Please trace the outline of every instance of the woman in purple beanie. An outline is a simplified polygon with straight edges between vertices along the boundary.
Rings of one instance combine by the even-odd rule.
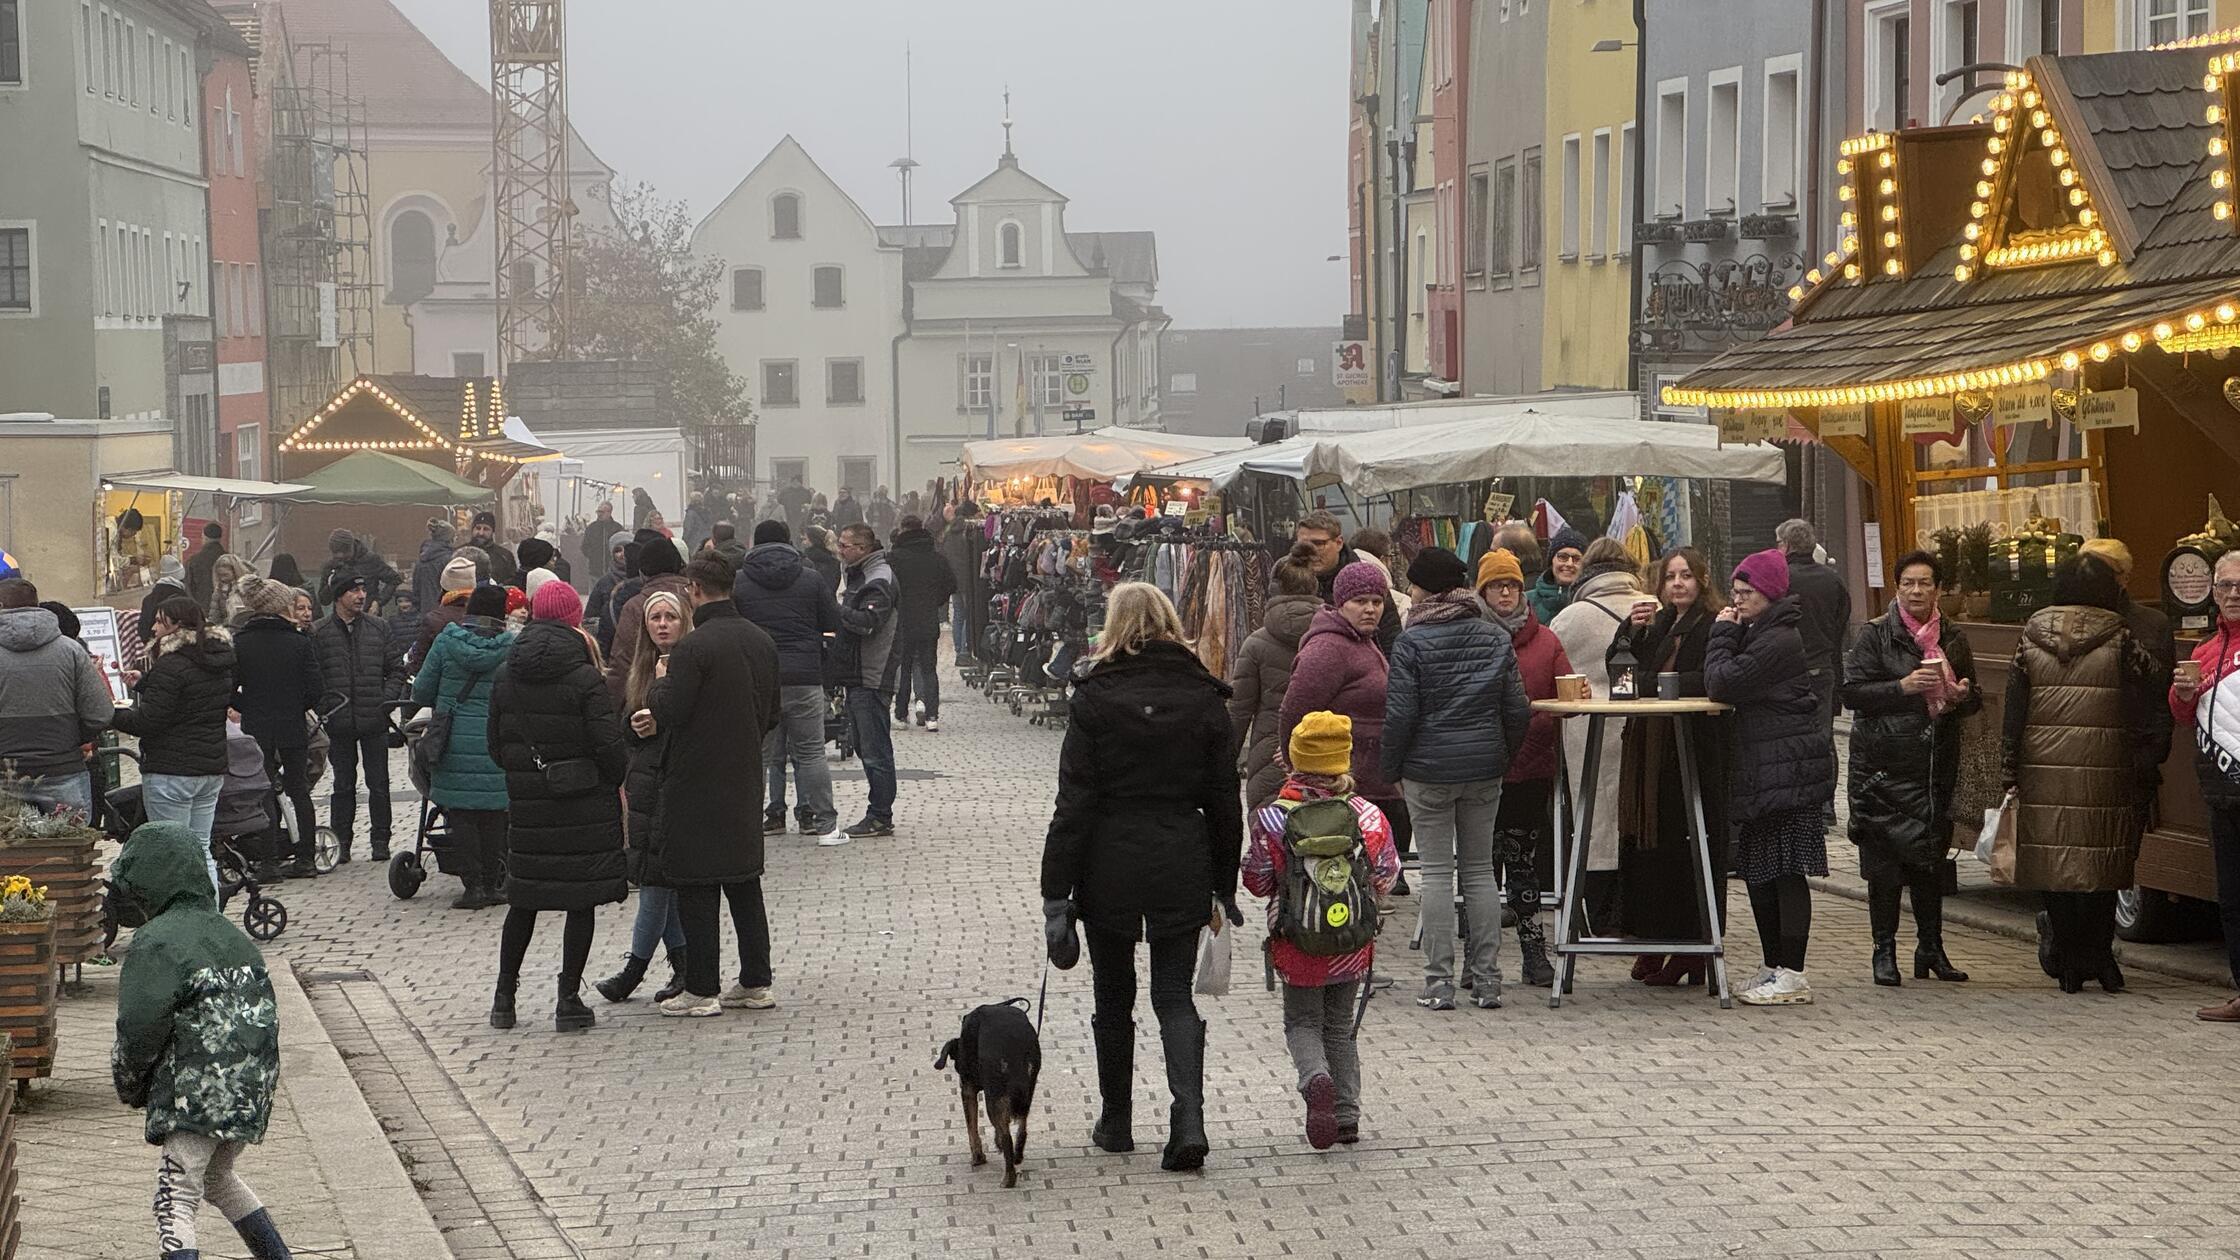
[[[1342,714],[1352,721],[1352,771],[1357,793],[1392,815],[1406,816],[1398,787],[1383,776],[1381,761],[1387,687],[1387,661],[1374,639],[1389,595],[1388,578],[1379,564],[1357,561],[1341,568],[1333,582],[1331,605],[1317,612],[1301,637],[1279,719],[1276,747],[1287,750],[1292,729],[1307,712],[1327,711]]]
[[[1705,685],[1711,699],[1734,706],[1737,750],[1732,769],[1730,815],[1736,830],[1733,853],[1737,872],[1746,884],[1762,944],[1765,969],[1738,997],[1748,1005],[1808,1004],[1813,999],[1804,972],[1812,909],[1806,877],[1828,873],[1822,809],[1832,798],[1837,770],[1831,736],[1820,722],[1799,632],[1800,609],[1789,593],[1787,559],[1778,549],[1746,556],[1731,576],[1731,602],[1713,624],[1705,653]]]

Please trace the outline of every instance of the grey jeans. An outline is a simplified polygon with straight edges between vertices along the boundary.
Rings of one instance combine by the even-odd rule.
[[[789,685],[780,687],[781,723],[765,738],[764,761],[770,807],[782,814],[785,804],[786,768],[790,760],[795,777],[796,817],[806,834],[830,830],[837,822],[830,769],[824,754],[824,724],[827,708],[824,688],[814,685]]]
[[[1502,782],[1498,779],[1449,784],[1403,782],[1402,789],[1411,816],[1418,859],[1422,947],[1427,988],[1453,987],[1456,931],[1454,901],[1458,878],[1469,924],[1467,965],[1481,995],[1500,993],[1501,973],[1499,963],[1501,896],[1494,855]]]
[[[1360,984],[1348,981],[1311,988],[1283,985],[1285,1037],[1302,1092],[1313,1075],[1328,1073],[1336,1087],[1335,1117],[1340,1124],[1359,1123],[1361,1076],[1353,1019]]]

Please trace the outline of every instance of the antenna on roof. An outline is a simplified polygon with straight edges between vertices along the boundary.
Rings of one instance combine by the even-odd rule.
[[[912,173],[920,164],[914,160],[914,104],[912,54],[910,46],[906,42],[905,61],[905,89],[906,151],[904,156],[890,163],[890,168],[900,171],[902,224],[906,226],[912,223]]]

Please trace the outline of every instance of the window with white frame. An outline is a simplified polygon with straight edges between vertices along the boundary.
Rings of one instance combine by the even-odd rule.
[[[2135,0],[2138,23],[2138,47],[2147,47],[2207,33],[2210,29],[2212,5],[2209,0]]]
[[[981,410],[991,405],[993,398],[993,363],[991,354],[972,353],[959,356],[959,407],[968,410]]]
[[[145,94],[151,115],[159,113],[160,105],[156,98],[158,37],[154,29],[149,29],[144,34],[146,55],[141,69],[145,80]]]
[[[120,102],[137,106],[139,90],[139,59],[137,51],[138,33],[137,22],[124,20],[120,37],[121,73],[117,94]]]
[[[743,267],[734,269],[732,273],[732,294],[731,309],[738,311],[759,311],[765,308],[764,273],[760,268]]]
[[[1608,254],[1612,188],[1611,155],[1611,132],[1604,127],[1593,134],[1585,181],[1588,209],[1589,227],[1586,247],[1588,258],[1601,261]]]
[[[1768,60],[1765,67],[1763,125],[1760,153],[1761,173],[1760,201],[1766,210],[1793,209],[1798,205],[1801,123],[1800,57],[1792,56]]]
[[[1634,124],[1629,122],[1621,126],[1619,152],[1619,205],[1616,212],[1619,216],[1619,234],[1618,257],[1628,257],[1632,254],[1635,224],[1635,197],[1638,157],[1638,134]]]
[[[1524,150],[1521,165],[1519,204],[1520,269],[1534,272],[1540,267],[1544,246],[1543,227],[1544,219],[1542,155],[1538,148]]]
[[[172,41],[165,39],[162,59],[163,63],[164,102],[163,107],[167,119],[175,121],[178,99],[176,88],[176,63]]]
[[[1487,267],[1489,221],[1490,175],[1485,169],[1476,169],[1467,174],[1465,208],[1464,275],[1471,277],[1482,277]]]
[[[255,481],[263,478],[261,424],[247,423],[238,426],[233,436],[234,472],[241,479]],[[261,504],[253,500],[240,500],[236,508],[237,522],[243,526],[261,523]]]
[[[34,314],[36,309],[34,281],[32,225],[27,224],[0,225],[0,314]]]
[[[23,63],[23,26],[20,0],[0,0],[0,86],[19,86],[24,82]]]
[[[838,308],[844,306],[844,282],[843,269],[838,266],[820,266],[813,269],[813,305],[818,308]]]
[[[2018,66],[2032,55],[2055,55],[2059,53],[2062,37],[2061,0],[2009,0],[2007,11],[2007,39],[2006,60]]]
[[[245,264],[245,311],[250,337],[261,337],[265,332],[260,269],[256,263]]]
[[[876,476],[876,460],[869,457],[841,457],[838,462],[839,485],[844,490],[865,494],[872,490]]]
[[[1581,137],[1575,134],[1563,137],[1561,152],[1561,211],[1559,259],[1575,262],[1580,253],[1581,220],[1583,200],[1582,177]]]
[[[807,459],[772,459],[771,464],[771,480],[773,485],[783,487],[799,481],[807,485]]]
[[[864,403],[863,362],[860,358],[826,359],[827,377],[827,404],[848,405]]]
[[[1518,169],[1516,158],[1502,158],[1495,163],[1492,190],[1488,247],[1489,253],[1488,264],[1490,272],[1497,276],[1508,276],[1515,268],[1518,203]]]
[[[1704,213],[1708,216],[1733,216],[1740,206],[1739,172],[1740,120],[1740,70],[1736,68],[1714,73],[1709,79],[1708,90],[1703,197]]]
[[[1043,353],[1030,356],[1029,366],[1030,398],[1035,405],[1045,408],[1062,407],[1064,400],[1064,375],[1061,369],[1062,356],[1054,353]]]
[[[799,194],[787,192],[775,195],[771,201],[771,226],[770,235],[775,239],[799,239],[801,235],[801,198]]]
[[[1981,6],[1977,0],[1936,0],[1931,50],[1933,73],[1938,78],[1951,71],[1980,62]],[[1979,74],[1962,74],[1933,89],[1931,107],[1936,118],[1941,120],[1947,110],[1972,90],[1984,77]]]
[[[1866,123],[1870,129],[1888,131],[1903,128],[1910,116],[1913,75],[1911,18],[1909,0],[1870,0],[1865,15],[1867,32],[1866,65]]]
[[[1000,266],[1004,268],[1019,268],[1023,266],[1023,231],[1019,223],[1005,222],[999,230],[1000,250]]]
[[[195,100],[196,84],[191,65],[192,50],[188,46],[178,49],[180,102],[179,109],[179,121],[191,130],[195,117]]]
[[[765,406],[799,406],[798,375],[798,363],[794,360],[763,360],[762,364],[763,394],[762,401]]]
[[[1656,155],[1649,216],[1659,219],[1679,219],[1685,217],[1686,176],[1688,152],[1688,86],[1685,79],[1661,82],[1658,92]]]
[[[94,10],[91,0],[81,0],[79,32],[81,48],[84,89],[89,95],[97,92],[96,60],[97,37],[94,28]]]

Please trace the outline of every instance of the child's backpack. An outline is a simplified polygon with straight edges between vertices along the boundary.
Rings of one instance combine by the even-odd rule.
[[[1330,957],[1352,953],[1374,941],[1379,922],[1370,864],[1358,817],[1349,799],[1334,797],[1306,802],[1277,801],[1286,814],[1282,842],[1288,857],[1279,896],[1275,934],[1309,956]]]

